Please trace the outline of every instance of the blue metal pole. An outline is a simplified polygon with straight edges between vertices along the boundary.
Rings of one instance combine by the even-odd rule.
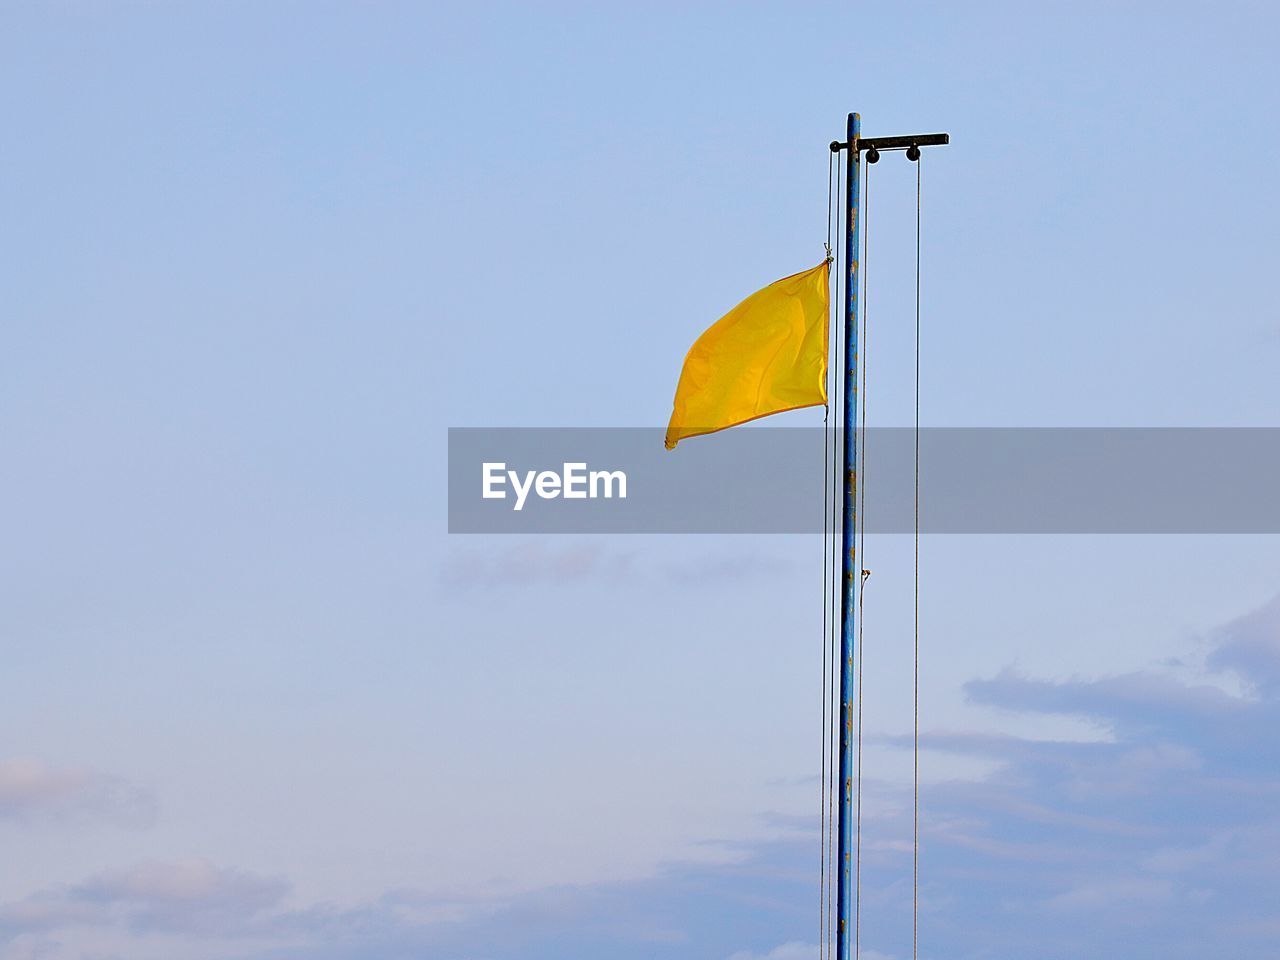
[[[853,923],[851,869],[851,852],[853,845],[853,748],[855,624],[856,585],[860,572],[855,551],[856,503],[857,478],[856,473],[856,432],[858,352],[858,267],[860,183],[860,153],[857,142],[860,134],[860,115],[851,112],[847,124],[847,162],[846,193],[848,205],[845,235],[845,260],[846,292],[844,318],[845,387],[843,405],[844,456],[843,461],[843,507],[839,743],[840,804],[838,817],[837,884],[837,960],[848,960]]]

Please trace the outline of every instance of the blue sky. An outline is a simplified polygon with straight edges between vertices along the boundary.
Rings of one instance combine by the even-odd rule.
[[[950,130],[953,145],[925,156],[924,420],[929,425],[1278,425],[1280,326],[1269,284],[1277,241],[1275,12],[1265,4],[639,5],[63,4],[0,9],[0,290],[0,477],[0,958],[332,958],[336,960],[645,957],[788,960],[816,955],[820,549],[811,537],[450,538],[444,531],[445,429],[450,426],[664,425],[683,352],[699,331],[747,292],[822,257],[827,145],[857,108],[868,134]],[[1280,828],[1274,730],[1280,671],[1280,565],[1273,537],[934,537],[923,545],[924,957],[1265,957],[1275,941]],[[909,957],[909,541],[879,536],[867,549],[867,957]],[[872,423],[909,422],[912,168],[893,156],[873,173],[869,275]]]

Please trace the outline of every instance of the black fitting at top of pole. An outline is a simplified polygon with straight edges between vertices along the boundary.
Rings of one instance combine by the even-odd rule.
[[[878,151],[895,150],[908,150],[913,147],[949,145],[949,134],[943,133],[914,135],[882,137],[861,137],[856,141],[855,148],[859,152],[873,148]],[[830,150],[834,153],[848,148],[848,143],[840,141],[831,141]]]

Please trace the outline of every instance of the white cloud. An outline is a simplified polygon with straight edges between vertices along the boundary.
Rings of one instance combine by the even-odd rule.
[[[1096,718],[1114,732],[1108,739],[1069,741],[941,732],[924,738],[931,749],[977,754],[997,762],[989,774],[928,785],[922,823],[922,900],[928,943],[953,944],[983,940],[992,956],[1017,956],[1084,955],[1100,936],[1123,942],[1134,960],[1202,955],[1204,942],[1230,944],[1231,956],[1264,956],[1274,938],[1259,905],[1274,889],[1280,850],[1278,755],[1272,732],[1280,721],[1280,700],[1265,683],[1243,697],[1148,673],[1055,682],[1008,672],[970,687],[980,700],[1020,711],[1079,713]],[[238,956],[298,960],[398,960],[406,956],[538,960],[599,955],[600,945],[675,944],[674,956],[718,956],[733,960],[818,960],[818,946],[795,938],[762,950],[758,927],[737,928],[737,921],[775,906],[766,937],[799,929],[792,904],[810,901],[813,839],[790,836],[729,864],[673,866],[648,880],[530,892],[479,905],[405,889],[353,904],[288,904],[286,882],[196,861],[142,863],[43,891],[0,909],[0,960],[78,960],[87,954],[49,943],[83,937],[99,956],[106,946],[131,960],[203,960],[225,944]],[[869,783],[871,800],[884,792],[863,844],[863,902],[884,926],[870,942],[904,956],[910,924],[911,804],[899,785]],[[66,778],[9,772],[9,798],[60,795]],[[893,960],[889,954],[863,949],[864,960]],[[1160,934],[1124,941],[1135,928]]]
[[[96,819],[129,826],[145,826],[153,822],[156,814],[155,800],[150,792],[116,777],[85,770],[53,770],[35,761],[9,760],[0,763],[0,820],[29,821],[43,819]]]
[[[741,951],[730,956],[727,960],[815,960],[819,954],[817,945],[795,941],[782,944],[763,954]]]
[[[0,960],[46,960],[56,955],[60,945],[55,941],[40,937],[25,934],[17,937],[7,943],[0,941]]]
[[[731,955],[727,960],[816,960],[820,956],[818,945],[796,941],[791,941],[779,945],[765,953],[755,953],[748,951],[740,951]],[[863,948],[860,952],[862,960],[895,960],[891,955]]]
[[[1122,905],[1160,905],[1170,902],[1175,896],[1175,886],[1167,879],[1135,876],[1114,879],[1092,880],[1082,883],[1063,893],[1050,898],[1047,903],[1053,909],[1095,912],[1104,908],[1110,910]]]
[[[451,588],[544,585],[562,585],[593,579],[615,579],[627,573],[633,560],[630,554],[607,553],[594,544],[572,543],[564,546],[548,545],[540,541],[529,541],[486,551],[476,550],[456,551],[447,561],[441,573],[442,584]]]
[[[126,869],[101,872],[77,884],[52,887],[0,908],[0,928],[14,935],[74,927],[118,927],[141,933],[159,931],[230,936],[253,931],[255,921],[284,898],[290,887],[285,881],[218,867],[206,860],[195,859],[175,862],[145,862]]]

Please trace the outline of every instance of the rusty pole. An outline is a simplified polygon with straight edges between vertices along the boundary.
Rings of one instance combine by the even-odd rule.
[[[856,585],[859,559],[855,556],[857,435],[856,428],[858,397],[858,269],[861,152],[859,148],[860,115],[852,112],[847,119],[845,266],[844,337],[845,386],[842,419],[844,435],[843,480],[843,515],[841,585],[839,752],[839,803],[837,861],[837,960],[848,960],[853,922],[851,868],[853,840],[853,750],[855,622]]]

